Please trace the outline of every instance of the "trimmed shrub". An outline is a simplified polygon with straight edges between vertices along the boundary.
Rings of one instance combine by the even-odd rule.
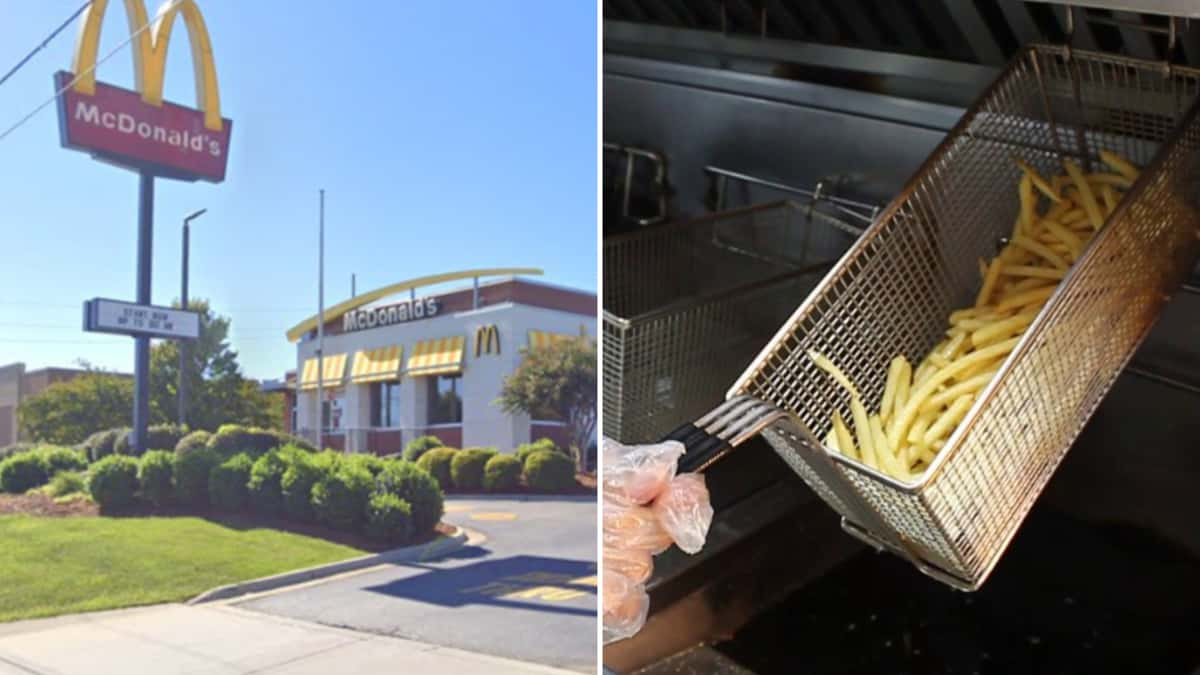
[[[547,438],[543,438],[536,441],[518,446],[516,453],[516,458],[524,465],[528,457],[533,453],[543,451],[555,452],[566,455],[566,451],[558,447],[553,440]]]
[[[82,472],[63,471],[56,474],[51,480],[47,487],[48,493],[53,497],[61,497],[72,494],[85,492],[87,489],[87,484]]]
[[[82,452],[71,448],[54,446],[48,446],[38,450],[46,461],[47,473],[51,476],[63,471],[83,471],[89,466],[87,460]]]
[[[335,528],[350,531],[357,530],[364,520],[366,508],[374,482],[369,472],[362,468],[346,464],[335,467],[333,471],[323,471],[321,476],[312,487],[311,500],[314,513],[319,521]]]
[[[232,424],[220,426],[217,432],[210,437],[207,446],[225,458],[241,452],[249,453],[253,459],[259,457],[269,451],[289,444],[312,450],[311,444],[304,440],[277,431]]]
[[[245,506],[248,498],[248,490],[247,486],[254,461],[249,454],[243,452],[232,457],[211,469],[208,483],[210,503],[214,506],[225,511],[237,511]]]
[[[426,435],[415,438],[406,445],[403,454],[403,460],[411,462],[415,462],[428,451],[440,447],[444,447],[443,443],[438,437],[430,435]]]
[[[138,461],[131,457],[118,455],[111,455],[102,459],[92,466],[89,487],[90,494],[103,510],[117,509],[130,506],[134,503],[138,482]]]
[[[173,448],[176,455],[185,454],[194,450],[207,447],[208,442],[212,435],[210,432],[203,430],[197,430],[184,435]]]
[[[281,431],[269,430],[268,433],[272,434],[276,439],[276,444],[272,447],[281,448],[289,445],[310,452],[316,452],[316,447],[307,439],[297,436],[285,433]]]
[[[321,471],[314,459],[314,455],[302,452],[282,453],[288,465],[280,480],[284,511],[288,517],[302,521],[312,520],[314,516],[311,504],[311,493],[313,485],[321,476]]]
[[[395,495],[387,493],[374,493],[369,498],[366,515],[366,534],[373,538],[393,543],[403,543],[412,537],[412,507],[408,502]]]
[[[456,453],[452,456],[450,469],[452,482],[456,488],[466,490],[476,490],[481,489],[483,485],[484,469],[488,461],[498,454],[495,448],[467,448]]]
[[[486,463],[483,478],[483,487],[489,491],[496,492],[511,491],[519,486],[523,465],[514,455],[498,454],[489,459]]]
[[[376,477],[384,468],[384,460],[376,455],[361,453],[357,453],[341,459],[346,464],[367,470],[371,474],[372,478]]]
[[[458,449],[442,447],[430,450],[424,453],[417,462],[418,466],[423,469],[436,479],[442,491],[448,490],[452,486],[451,463]]]
[[[255,510],[265,513],[277,515],[283,512],[283,495],[281,482],[284,474],[288,468],[288,464],[280,450],[272,450],[258,458],[253,464],[247,485],[250,503]]]
[[[103,430],[92,433],[83,441],[82,445],[90,463],[94,463],[106,456],[114,454],[114,445],[118,439],[128,433],[130,429],[122,427]]]
[[[549,492],[563,491],[575,485],[575,469],[574,462],[566,456],[557,452],[541,451],[529,455],[524,463],[523,472],[523,477],[527,485],[534,490]]]
[[[208,448],[199,448],[182,454],[177,454],[174,459],[174,478],[176,497],[180,503],[195,507],[203,507],[208,504],[209,494],[209,476],[213,467],[220,463],[219,457]]]
[[[402,461],[389,461],[376,479],[375,492],[391,494],[409,503],[412,513],[412,536],[420,536],[433,529],[440,520],[444,511],[444,497],[437,481],[426,471],[414,463]]]
[[[43,453],[32,451],[12,456],[0,462],[0,491],[19,494],[33,488],[41,486],[47,483],[50,477],[49,468]]]
[[[231,457],[241,452],[250,452],[252,448],[252,436],[249,429],[240,425],[228,424],[220,427],[216,433],[211,435],[208,441],[207,447],[217,453],[223,460]]]
[[[161,507],[169,503],[174,495],[174,487],[173,483],[175,462],[173,453],[163,450],[155,450],[147,453],[140,459],[138,471],[138,480],[142,497],[157,507]]]
[[[187,428],[176,424],[161,424],[148,426],[146,449],[173,451],[182,438],[188,433]]]

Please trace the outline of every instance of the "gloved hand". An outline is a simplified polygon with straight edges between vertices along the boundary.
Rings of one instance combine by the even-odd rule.
[[[638,632],[645,623],[650,601],[644,586],[652,571],[652,556],[664,551],[673,543],[689,554],[697,553],[704,544],[713,514],[703,474],[676,475],[677,460],[684,454],[684,445],[673,441],[652,445],[626,446],[605,438],[602,445],[603,479],[602,493],[603,591],[603,623],[605,643],[629,637]]]

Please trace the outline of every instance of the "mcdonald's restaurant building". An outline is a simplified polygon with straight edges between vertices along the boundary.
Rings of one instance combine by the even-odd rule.
[[[505,413],[496,402],[504,381],[522,361],[524,349],[538,349],[565,338],[583,336],[596,340],[597,295],[525,278],[540,270],[507,268],[449,273],[403,282],[359,295],[326,310],[322,356],[318,365],[316,316],[296,326],[287,334],[296,344],[297,369],[285,381],[290,417],[284,421],[289,430],[313,439],[321,415],[323,446],[354,452],[394,453],[418,435],[435,435],[450,447],[494,446],[506,453],[522,443],[547,436],[565,444],[570,434],[563,422]],[[448,289],[432,295],[421,293],[429,285]],[[318,407],[318,374],[322,371],[322,401]]]

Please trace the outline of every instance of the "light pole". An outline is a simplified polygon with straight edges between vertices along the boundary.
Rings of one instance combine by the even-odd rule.
[[[183,340],[179,341],[178,406],[178,422],[181,427],[186,424],[187,389],[188,385],[187,368],[190,342]],[[184,218],[182,229],[182,269],[181,308],[186,311],[189,303],[188,293],[190,222],[204,214],[207,208],[196,211]]]

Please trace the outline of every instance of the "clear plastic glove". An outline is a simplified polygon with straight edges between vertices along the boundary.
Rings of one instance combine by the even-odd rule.
[[[644,584],[652,572],[652,555],[661,553],[673,543],[692,555],[702,549],[713,515],[704,477],[698,473],[675,476],[677,461],[684,452],[682,444],[675,442],[638,446],[626,446],[605,438],[601,449],[604,466],[602,535],[603,549],[603,622],[605,643],[629,637],[637,633],[645,623],[650,603]]]

